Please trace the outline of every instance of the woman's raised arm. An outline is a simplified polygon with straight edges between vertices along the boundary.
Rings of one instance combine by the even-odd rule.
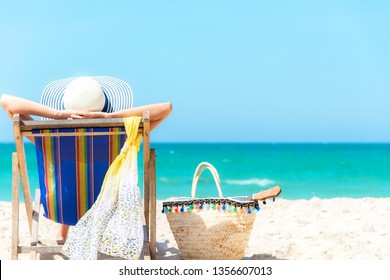
[[[172,103],[168,102],[160,103],[141,106],[122,110],[115,112],[110,113],[100,112],[94,112],[80,113],[79,115],[86,118],[122,118],[132,116],[142,116],[144,111],[149,111],[151,127],[151,131],[155,128],[168,117],[172,110]]]
[[[2,94],[0,98],[0,103],[10,118],[12,119],[14,114],[20,114],[21,118],[25,120],[32,119],[32,115],[45,117],[55,119],[81,118],[78,111],[72,110],[57,110],[33,101],[19,97],[14,96],[6,94]]]

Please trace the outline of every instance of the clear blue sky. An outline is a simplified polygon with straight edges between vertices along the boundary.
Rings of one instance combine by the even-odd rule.
[[[81,75],[112,75],[127,81],[133,88],[135,105],[169,101],[173,101],[174,109],[168,120],[152,134],[153,141],[160,142],[336,142],[390,142],[390,1],[337,0],[333,1],[212,1],[43,1],[2,1],[0,5],[0,93],[9,93],[38,101],[44,86],[52,80]],[[0,142],[13,141],[11,124],[4,112],[0,112]]]

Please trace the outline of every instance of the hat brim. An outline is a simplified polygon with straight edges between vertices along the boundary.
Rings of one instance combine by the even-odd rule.
[[[96,80],[101,86],[106,98],[106,103],[102,111],[110,113],[130,108],[132,108],[133,104],[133,96],[132,91],[130,87],[127,83],[120,79],[108,76],[93,76],[92,78]],[[41,104],[48,106],[55,109],[60,110],[64,109],[63,102],[64,91],[70,82],[71,82],[78,77],[73,77],[54,81],[48,84],[45,88],[42,94],[41,99]]]

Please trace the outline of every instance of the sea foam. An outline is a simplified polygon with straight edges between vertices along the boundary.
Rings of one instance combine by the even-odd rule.
[[[265,178],[260,179],[258,178],[250,178],[252,179],[236,180],[229,180],[231,179],[224,180],[224,183],[231,185],[255,185],[259,186],[264,187],[274,184],[275,184],[275,181]]]

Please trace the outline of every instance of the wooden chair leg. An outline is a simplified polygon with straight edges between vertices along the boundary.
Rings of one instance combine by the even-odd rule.
[[[144,174],[144,201],[143,205],[144,209],[144,214],[147,228],[149,231],[149,224],[150,220],[149,216],[150,210],[150,158],[150,120],[149,111],[144,111],[143,114],[143,152]]]
[[[151,258],[150,250],[149,233],[148,229],[145,222],[145,219],[143,219],[143,226],[144,238],[144,242],[141,254],[140,259],[146,260],[150,260]]]
[[[149,195],[150,211],[149,217],[150,217],[149,229],[150,233],[150,249],[151,259],[154,260],[156,259],[156,156],[155,149],[152,149],[150,155],[150,191]]]
[[[146,221],[145,216],[143,211],[141,212],[142,216],[143,230],[144,238],[143,245],[140,257],[139,259],[142,260],[150,260],[150,251],[149,234],[149,230],[146,224]],[[144,202],[143,204],[141,198],[142,197],[139,197],[141,204],[142,202],[142,204],[144,209]]]
[[[31,230],[31,246],[34,247],[38,246],[38,237],[39,223],[40,203],[40,191],[38,188],[35,192],[35,199],[33,209],[32,232]],[[30,259],[36,259],[37,257],[37,252],[33,250],[30,253]]]
[[[18,164],[17,153],[13,152],[12,155],[12,233],[11,256],[11,260],[17,260],[18,258],[19,235],[19,201],[20,197],[19,192],[19,171]]]

